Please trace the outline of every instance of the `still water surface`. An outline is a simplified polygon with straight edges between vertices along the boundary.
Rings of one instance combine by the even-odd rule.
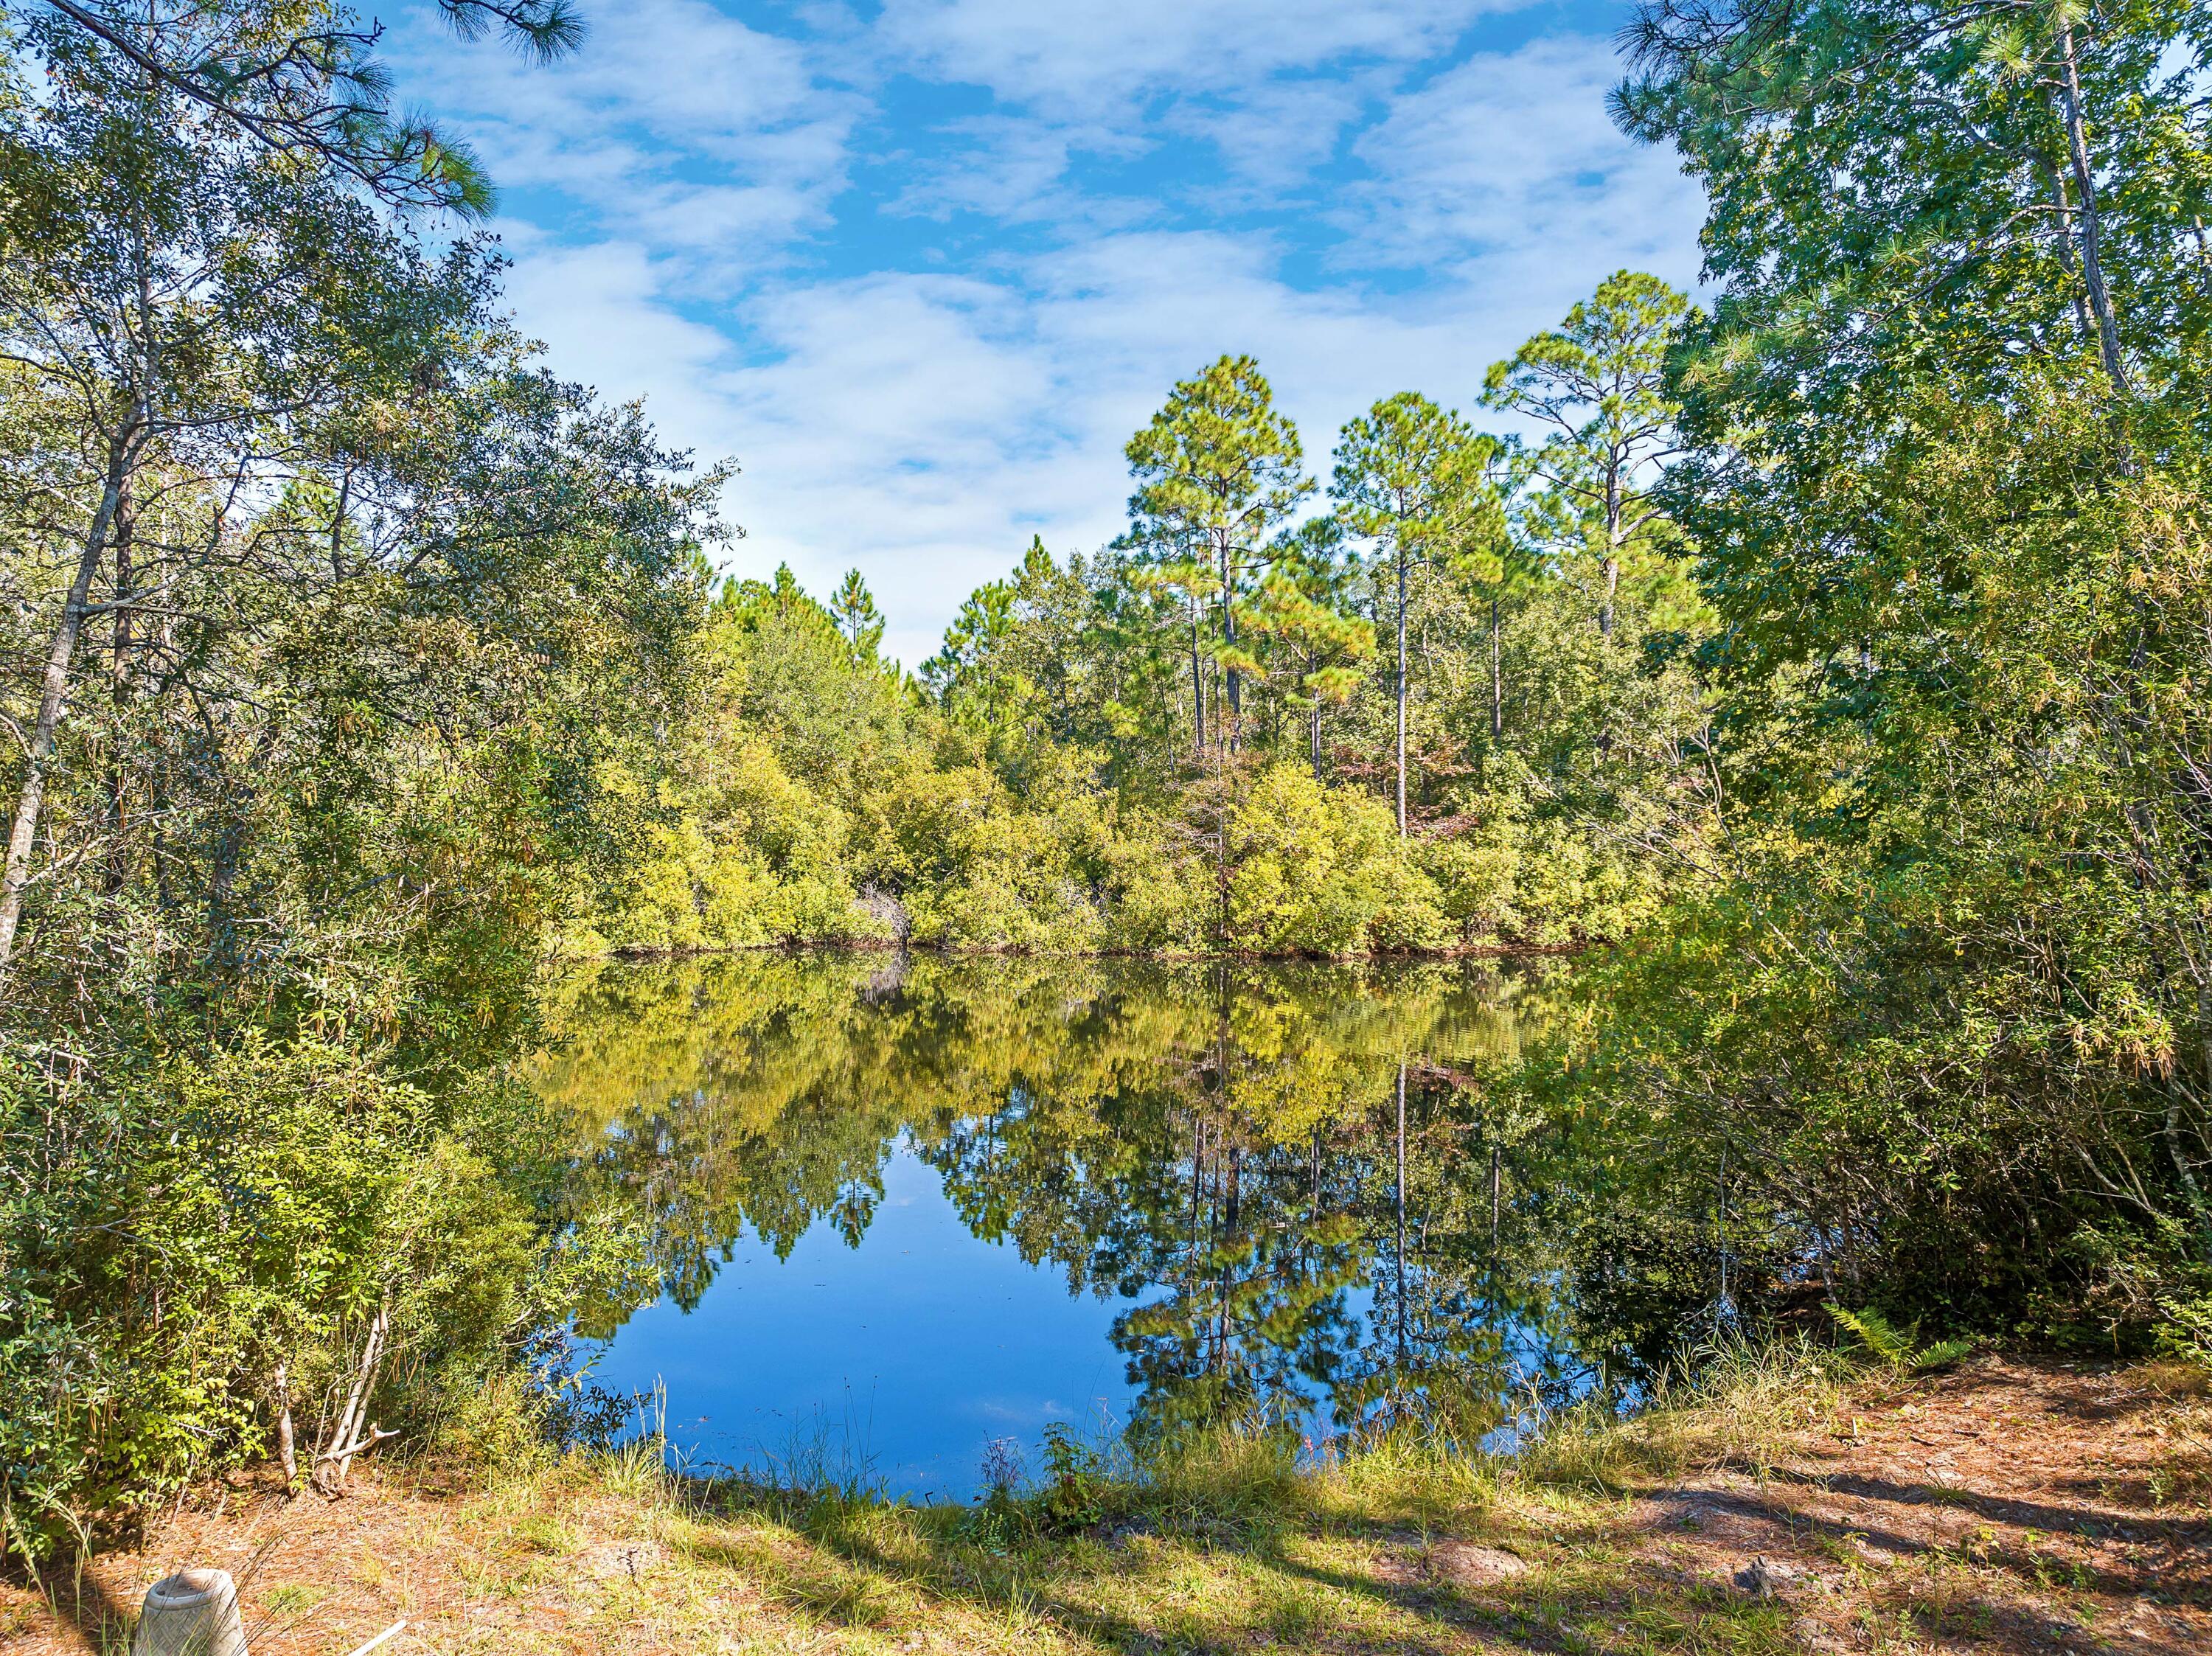
[[[564,986],[555,1013],[562,1041],[534,1077],[577,1135],[577,1211],[640,1231],[641,1278],[583,1320],[599,1384],[618,1393],[665,1387],[670,1439],[691,1458],[766,1471],[817,1456],[908,1495],[969,1499],[994,1441],[1034,1464],[1045,1425],[1157,1435],[1225,1415],[1285,1422],[1314,1441],[1413,1411],[1474,1436],[1497,1430],[1531,1387],[1554,1396],[1583,1386],[1603,1353],[1577,1336],[1571,1261],[1546,1241],[1524,1125],[1507,1119],[1496,1083],[1541,1014],[1542,990],[1492,966],[1430,963],[1340,968],[763,954],[669,964],[611,966]]]

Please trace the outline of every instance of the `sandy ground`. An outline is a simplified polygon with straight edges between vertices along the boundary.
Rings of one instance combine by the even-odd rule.
[[[1751,1561],[1765,1558],[1772,1591],[1800,1613],[1791,1631],[1808,1651],[1909,1647],[1996,1652],[2111,1650],[2174,1656],[2212,1656],[2212,1513],[2203,1489],[2180,1498],[2162,1488],[2180,1437],[2205,1427],[2202,1401],[2172,1396],[2155,1374],[1985,1359],[1924,1383],[1893,1408],[1850,1411],[1825,1438],[1802,1438],[1767,1477],[1735,1471],[1644,1494],[1633,1507],[1648,1538],[1638,1556],[1687,1571],[1728,1574],[1742,1590],[1759,1591]]]

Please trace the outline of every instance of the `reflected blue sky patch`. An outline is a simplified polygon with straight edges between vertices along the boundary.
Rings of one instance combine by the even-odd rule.
[[[1054,1419],[1094,1429],[1103,1408],[1118,1426],[1132,1394],[1108,1330],[1122,1304],[1069,1294],[1064,1271],[1024,1264],[1014,1247],[977,1240],[944,1195],[939,1175],[902,1146],[884,1167],[884,1198],[859,1248],[850,1248],[827,1220],[814,1224],[784,1262],[757,1240],[740,1244],[691,1314],[664,1301],[637,1313],[600,1357],[594,1379],[621,1394],[666,1386],[671,1445],[690,1458],[761,1469],[818,1435],[849,1462],[867,1464],[896,1494],[967,1500],[977,1491],[979,1463],[990,1440],[1014,1435],[1032,1449],[1043,1426]]]

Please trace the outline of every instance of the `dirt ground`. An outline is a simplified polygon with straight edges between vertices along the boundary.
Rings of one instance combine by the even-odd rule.
[[[1289,1649],[1441,1656],[1447,1652],[2093,1652],[2212,1656],[2212,1489],[2205,1484],[2212,1403],[2185,1372],[1985,1358],[1902,1388],[1865,1388],[1827,1420],[1711,1472],[1611,1495],[1529,1489],[1518,1483],[1451,1533],[1334,1514],[1256,1537],[1125,1531],[1053,1544],[1049,1556],[1004,1562],[897,1515],[828,1532],[726,1514],[642,1514],[638,1499],[600,1479],[540,1479],[526,1491],[453,1488],[405,1470],[364,1477],[344,1500],[285,1499],[264,1482],[241,1477],[179,1508],[139,1551],[112,1551],[43,1589],[0,1583],[0,1647],[14,1656],[121,1650],[129,1613],[153,1580],[185,1562],[228,1568],[241,1582],[254,1656],[337,1656],[403,1618],[387,1656],[510,1651],[1213,1651]]]
[[[2203,1399],[2175,1395],[2174,1373],[1984,1359],[1923,1383],[1890,1408],[1849,1410],[1825,1437],[1802,1436],[1765,1477],[1735,1470],[1644,1493],[1633,1506],[1646,1538],[1639,1560],[1728,1578],[1744,1592],[1771,1591],[1797,1612],[1792,1635],[1806,1651],[1920,1647],[1992,1652],[2110,1651],[2171,1656],[2212,1656],[2212,1512],[2205,1489],[2175,1489],[2177,1452],[2193,1442],[2201,1456],[2207,1419]]]

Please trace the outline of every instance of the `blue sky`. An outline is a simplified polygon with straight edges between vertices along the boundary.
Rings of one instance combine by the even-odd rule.
[[[747,532],[728,562],[759,574],[787,560],[812,591],[860,567],[890,619],[886,649],[918,664],[970,588],[1009,569],[1035,532],[1057,552],[1097,548],[1120,529],[1128,485],[1120,448],[1174,383],[1227,349],[1256,355],[1323,474],[1336,428],[1377,398],[1410,387],[1468,408],[1488,365],[1623,265],[1692,282],[1701,199],[1668,154],[1629,145],[1604,115],[1623,5],[1474,0],[888,0],[879,4],[582,0],[591,34],[575,58],[549,69],[454,41],[424,13],[386,15],[402,92],[474,143],[498,185],[514,309],[561,372],[617,397],[640,397],[671,441],[741,464],[728,507]]]

